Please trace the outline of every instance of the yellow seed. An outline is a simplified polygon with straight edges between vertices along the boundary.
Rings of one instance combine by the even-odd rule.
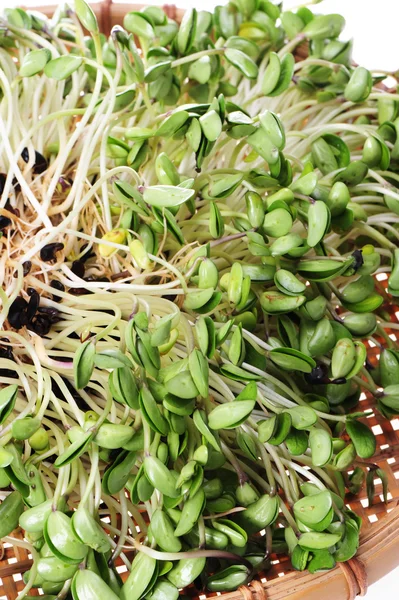
[[[254,150],[253,150],[244,158],[244,162],[248,163],[254,161],[259,156],[258,153]]]
[[[126,231],[123,229],[116,229],[108,232],[102,237],[102,240],[113,243],[118,244],[123,244],[126,239]],[[110,245],[100,244],[99,247],[99,251],[100,255],[104,258],[108,258],[114,253],[116,249]]]
[[[373,245],[369,244],[368,244],[364,246],[363,245],[362,252],[364,255],[368,255],[373,254],[375,250]]]
[[[230,273],[225,273],[220,279],[219,283],[220,287],[223,291],[227,291],[229,285],[230,277]]]
[[[141,241],[137,239],[130,242],[129,247],[130,252],[133,258],[137,264],[141,269],[147,269],[151,266],[151,262],[145,249]]]
[[[32,448],[36,451],[43,451],[48,448],[49,438],[47,431],[41,428],[30,437],[28,441]]]
[[[179,333],[177,329],[172,329],[170,335],[169,339],[166,343],[159,346],[158,348],[161,355],[167,354],[174,345],[179,337]]]

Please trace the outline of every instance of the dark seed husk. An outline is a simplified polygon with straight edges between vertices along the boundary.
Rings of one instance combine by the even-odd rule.
[[[33,166],[33,172],[36,174],[40,174],[44,172],[48,167],[47,161],[42,154],[35,150],[35,162]],[[21,153],[22,158],[27,164],[29,161],[29,152],[26,146]]]
[[[7,216],[0,215],[0,230],[4,230],[6,228],[11,225],[12,222],[10,218],[6,217]]]
[[[0,346],[0,359],[5,359],[15,361],[11,346]],[[0,369],[0,377],[9,378],[18,378],[18,374],[14,370],[10,369]],[[4,338],[3,341],[8,343],[8,339]]]
[[[0,173],[0,196],[3,193],[5,185],[7,175],[4,173]]]
[[[50,262],[56,259],[56,253],[64,248],[64,244],[60,243],[50,243],[43,247],[40,251],[40,258],[45,262]]]
[[[355,259],[354,262],[353,267],[356,272],[364,263],[363,255],[361,251],[357,249],[352,253],[352,257]]]
[[[85,268],[84,264],[81,260],[77,260],[72,263],[71,270],[76,276],[82,279],[84,276],[85,272]]]
[[[53,307],[39,307],[37,312],[41,315],[43,315],[49,318],[51,322],[51,323],[55,323],[59,321],[61,319],[60,314],[58,309]]]
[[[30,298],[27,309],[27,316],[29,321],[31,321],[35,315],[40,303],[40,296],[37,291],[32,288],[28,288],[27,292],[30,296]]]
[[[314,367],[310,373],[305,373],[304,376],[306,381],[311,384],[321,384],[328,383],[329,379],[328,379],[326,370],[325,365],[320,364]]]
[[[36,333],[42,337],[48,334],[51,328],[51,321],[49,318],[42,315],[39,315],[32,321],[28,324],[28,329]]]
[[[15,329],[20,329],[28,323],[27,310],[28,304],[26,300],[20,296],[18,296],[11,305],[9,310],[8,319],[9,324]]]
[[[23,263],[23,275],[24,277],[28,275],[29,274],[32,267],[32,262],[28,260]]]
[[[56,280],[52,280],[50,284],[51,287],[56,290],[63,292],[65,291],[65,287],[60,281]],[[62,300],[61,297],[56,294],[53,294],[53,301],[59,302]]]

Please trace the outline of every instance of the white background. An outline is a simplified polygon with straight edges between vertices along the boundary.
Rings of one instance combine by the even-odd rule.
[[[326,0],[314,7],[314,10],[320,12],[337,12],[345,16],[347,22],[346,33],[347,37],[353,37],[356,41],[354,48],[354,60],[369,68],[389,70],[399,69],[399,47],[398,34],[399,12],[399,0]],[[217,4],[225,4],[228,0],[142,0],[143,3],[161,5],[166,3],[175,4],[183,8],[195,7],[204,10],[211,10]],[[35,6],[47,4],[52,5],[56,4],[58,0],[0,0],[0,7],[21,5],[28,6]],[[301,0],[284,0],[284,7],[289,8],[301,4]],[[140,0],[114,0],[115,2],[132,3],[140,3]],[[74,0],[70,0],[71,5]]]
[[[399,12],[399,0],[326,0],[312,8],[317,12],[338,12],[345,17],[347,23],[345,33],[346,38],[355,38],[353,57],[356,62],[369,68],[395,71],[399,69],[399,39],[398,34]],[[366,600],[393,600],[399,598],[399,567],[370,588]],[[169,4],[174,3],[183,8],[195,7],[204,10],[211,10],[217,4],[225,4],[228,0],[166,0]],[[52,5],[58,0],[0,0],[0,6],[35,6],[47,4]],[[300,0],[285,0],[284,5],[286,9],[300,4]],[[165,4],[165,0],[143,0],[144,3],[161,5]],[[129,4],[131,0],[114,0]]]
[[[399,0],[326,0],[314,7],[314,10],[320,12],[337,12],[345,16],[347,22],[346,33],[347,37],[353,37],[356,41],[354,48],[354,60],[369,68],[389,70],[399,69],[399,47],[398,34],[399,12]],[[144,3],[161,5],[166,3],[175,4],[184,8],[196,7],[197,9],[210,10],[217,4],[225,4],[228,0],[141,0]],[[0,0],[0,7],[22,5],[26,6],[51,5],[57,4],[57,0]],[[284,7],[289,8],[301,4],[301,0],[284,0]],[[116,2],[133,3],[140,3],[140,0],[113,0]],[[70,0],[71,5],[74,0]]]

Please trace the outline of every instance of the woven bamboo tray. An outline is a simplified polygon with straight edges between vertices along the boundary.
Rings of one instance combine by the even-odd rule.
[[[369,506],[365,488],[358,496],[347,496],[347,505],[363,518],[363,522],[360,547],[355,558],[345,563],[341,563],[333,570],[312,575],[307,572],[293,571],[288,557],[272,555],[272,569],[259,575],[249,586],[242,586],[236,591],[228,593],[203,593],[192,586],[184,593],[194,599],[203,600],[221,595],[222,600],[321,600],[353,600],[358,595],[365,595],[368,587],[399,565],[399,417],[389,421],[378,413],[367,420],[377,438],[377,450],[373,461],[387,473],[389,484],[388,505],[383,502],[381,480],[375,480],[375,496],[373,504]],[[26,549],[0,543],[0,600],[14,600],[24,586],[21,575],[31,567],[32,558]],[[102,31],[107,34],[115,24],[122,24],[125,13],[133,10],[140,10],[144,4],[120,4],[106,0],[92,4]],[[385,290],[388,276],[379,273],[377,280],[379,291],[386,299],[385,310],[390,313],[392,322],[399,323],[399,308],[391,305]],[[163,8],[169,17],[179,21],[185,10],[166,4]],[[374,400],[368,395],[362,393],[360,411],[374,407]],[[51,17],[58,5],[34,8]],[[126,567],[119,559],[116,567],[124,580],[128,575]],[[307,55],[307,47],[303,45],[297,48],[296,58],[301,59]],[[379,347],[370,347],[369,356],[378,356]],[[387,331],[393,341],[397,339],[395,330]],[[22,538],[22,531],[16,530],[12,536]],[[32,589],[28,594],[40,596],[38,590]],[[384,339],[375,338],[383,345]],[[8,1],[0,0],[1,4]]]

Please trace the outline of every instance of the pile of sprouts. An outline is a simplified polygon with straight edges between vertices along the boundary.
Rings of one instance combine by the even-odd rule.
[[[62,5],[50,19],[32,10],[6,9],[0,21],[0,385],[0,532],[4,543],[27,548],[33,559],[18,600],[41,588],[47,598],[82,600],[175,600],[186,587],[221,592],[237,589],[270,568],[274,555],[289,554],[293,568],[317,573],[356,556],[361,520],[346,504],[345,496],[366,490],[372,503],[375,477],[382,480],[384,499],[388,497],[386,473],[373,460],[377,443],[367,421],[378,411],[388,419],[399,413],[399,353],[391,313],[399,292],[399,95],[381,83],[391,73],[370,71],[351,62],[352,42],[340,39],[345,23],[340,15],[316,15],[305,5],[292,12],[267,0],[233,0],[213,12],[187,10],[179,24],[157,6],[131,12],[106,35],[100,32],[94,12],[83,0],[76,0],[74,8]],[[364,412],[359,401],[364,392],[373,400],[373,409]],[[369,343],[380,348],[378,360],[371,360]],[[129,573],[122,580],[116,566],[125,564]],[[12,531],[20,526],[24,540]]]

